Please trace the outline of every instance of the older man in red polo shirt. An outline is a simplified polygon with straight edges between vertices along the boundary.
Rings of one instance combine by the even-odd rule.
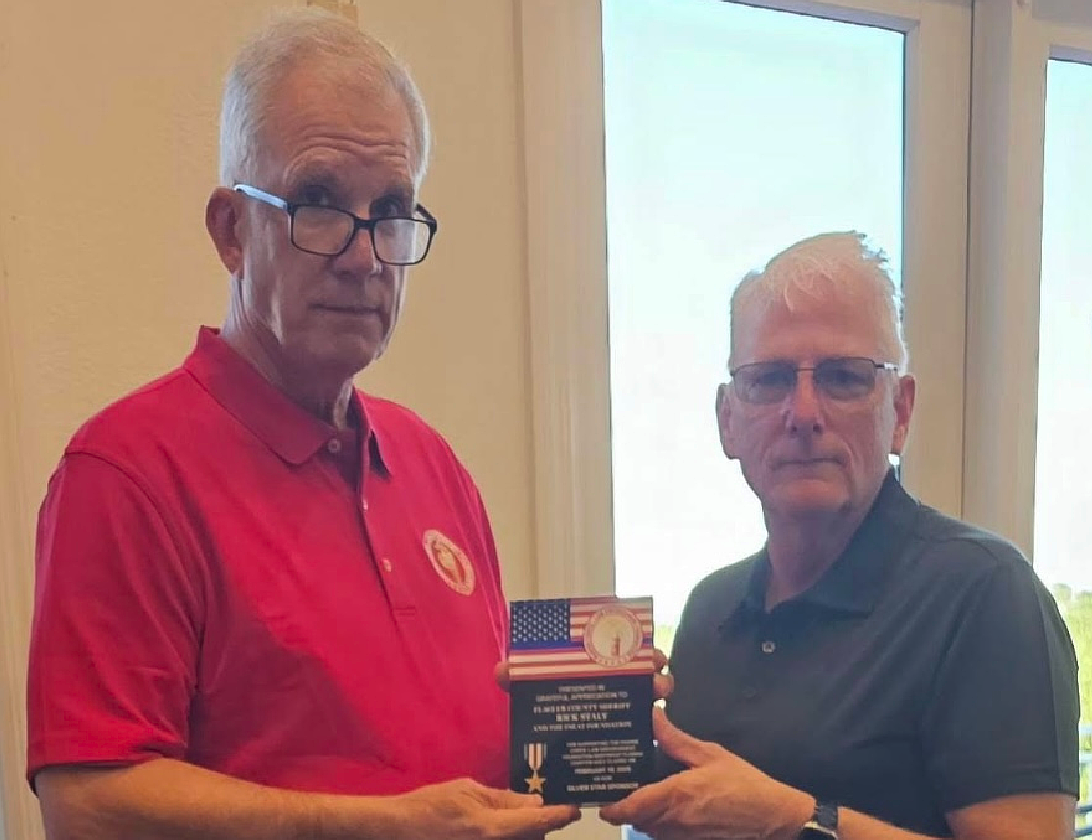
[[[230,278],[230,305],[222,329],[203,328],[183,366],[102,411],[74,434],[50,482],[38,524],[36,605],[30,661],[28,778],[39,795],[49,838],[224,838],[536,838],[573,820],[579,812],[506,791],[506,698],[491,675],[505,648],[506,609],[489,521],[475,484],[442,437],[409,410],[355,390],[352,377],[384,352],[402,307],[406,267],[425,259],[438,222],[416,201],[428,155],[427,116],[412,78],[381,45],[338,17],[299,12],[268,27],[241,51],[227,79],[221,123],[221,182],[208,201],[206,226]]]

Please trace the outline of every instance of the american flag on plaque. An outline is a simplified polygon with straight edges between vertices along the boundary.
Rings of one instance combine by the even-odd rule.
[[[540,680],[577,680],[587,677],[637,675],[653,674],[653,618],[651,597],[623,598],[602,596],[594,597],[516,601],[511,604],[510,623],[509,677],[513,681]]]

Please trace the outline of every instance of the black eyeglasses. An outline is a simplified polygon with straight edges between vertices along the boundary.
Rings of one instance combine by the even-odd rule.
[[[729,372],[736,392],[744,402],[761,405],[780,402],[794,391],[800,371],[811,371],[813,384],[818,391],[836,401],[851,401],[868,396],[874,390],[879,370],[896,371],[899,367],[893,363],[876,361],[863,357],[832,357],[820,360],[812,365],[797,365],[790,361],[780,360],[763,361],[740,366]]]
[[[336,257],[348,250],[359,230],[368,231],[375,256],[380,262],[390,265],[403,266],[418,264],[425,259],[438,228],[438,221],[419,203],[415,208],[416,216],[389,216],[373,219],[361,218],[343,209],[321,205],[290,203],[278,196],[245,184],[236,184],[234,190],[284,211],[290,216],[290,240],[298,250],[321,256]]]

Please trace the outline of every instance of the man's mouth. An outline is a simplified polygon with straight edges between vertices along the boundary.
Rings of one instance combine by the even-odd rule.
[[[355,305],[321,304],[316,304],[315,308],[335,313],[362,316],[372,314],[376,315],[380,314],[380,308],[374,307]]]
[[[839,463],[837,459],[832,457],[808,457],[804,458],[796,458],[780,459],[776,462],[778,467],[802,467],[813,466],[827,463],[834,464]]]

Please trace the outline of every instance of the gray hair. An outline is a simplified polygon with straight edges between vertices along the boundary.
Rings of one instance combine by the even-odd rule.
[[[429,121],[421,95],[406,67],[386,46],[343,17],[317,8],[303,8],[280,13],[247,41],[239,51],[226,77],[220,119],[220,181],[225,187],[251,177],[260,140],[277,86],[294,70],[304,63],[315,62],[350,69],[363,84],[395,91],[404,101],[413,132],[416,156],[416,176],[422,178],[427,167],[430,143]]]
[[[774,256],[762,270],[749,272],[740,282],[732,294],[730,305],[730,333],[731,337],[730,366],[734,366],[737,325],[745,311],[763,311],[776,302],[782,302],[791,312],[808,299],[813,301],[827,294],[862,299],[880,330],[881,350],[904,372],[908,363],[908,352],[902,329],[902,302],[900,293],[890,274],[887,257],[884,251],[870,247],[864,234],[854,231],[825,233],[801,240]]]

